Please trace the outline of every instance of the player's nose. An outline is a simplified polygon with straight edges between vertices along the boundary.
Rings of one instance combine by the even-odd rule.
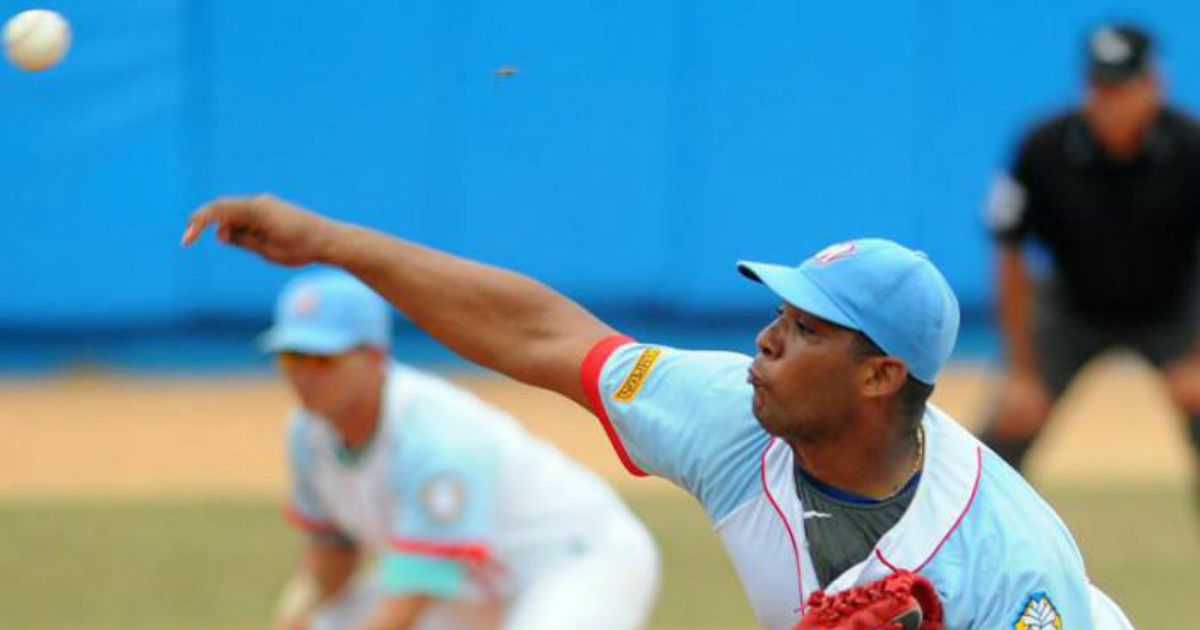
[[[774,322],[764,328],[756,335],[756,346],[760,356],[770,358],[774,358],[778,355],[775,347],[773,338]]]

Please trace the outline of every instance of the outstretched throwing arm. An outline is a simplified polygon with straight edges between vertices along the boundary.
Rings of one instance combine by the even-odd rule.
[[[195,211],[183,234],[183,245],[192,245],[210,225],[221,241],[252,251],[273,262],[288,266],[323,263],[341,267],[358,277],[445,346],[469,360],[529,384],[558,392],[587,407],[578,371],[586,355],[595,343],[615,331],[576,303],[539,282],[521,274],[471,261],[352,224],[336,222],[266,194],[252,197],[219,199]]]

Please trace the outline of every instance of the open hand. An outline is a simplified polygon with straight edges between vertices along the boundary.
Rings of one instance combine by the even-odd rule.
[[[999,416],[995,431],[1007,436],[1027,436],[1035,433],[1044,423],[1051,409],[1052,399],[1045,385],[1038,376],[1030,374],[1016,374],[1011,376],[1005,387],[999,410]]]
[[[296,266],[323,261],[332,235],[339,224],[268,194],[249,196],[218,199],[196,210],[189,219],[181,241],[184,246],[189,246],[197,240],[209,225],[215,225],[218,238],[222,241],[256,253],[270,261],[287,266]]]
[[[1200,356],[1194,350],[1190,355],[1174,364],[1167,367],[1165,374],[1168,392],[1175,403],[1188,415],[1192,415],[1200,411]]]

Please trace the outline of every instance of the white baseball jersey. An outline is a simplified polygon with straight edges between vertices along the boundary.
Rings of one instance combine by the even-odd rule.
[[[636,343],[626,337],[612,337],[597,343],[582,367],[585,390],[626,468],[635,475],[653,474],[667,478],[696,497],[710,516],[741,580],[760,623],[771,630],[788,630],[800,619],[803,602],[818,585],[805,536],[802,505],[795,488],[793,452],[786,443],[767,434],[752,415],[752,388],[746,381],[751,357],[726,352],[693,352]],[[825,589],[828,594],[880,579],[898,568],[918,572],[929,578],[942,598],[949,630],[1043,629],[1076,630],[1129,627],[1118,609],[1089,583],[1078,548],[1057,515],[1020,476],[947,415],[931,406],[923,419],[927,456],[917,492],[901,520],[881,538],[870,556],[838,577]]]
[[[529,435],[515,420],[447,382],[398,364],[389,367],[378,430],[366,447],[353,455],[346,452],[333,428],[304,410],[296,413],[290,426],[289,449],[293,480],[292,503],[289,510],[292,520],[310,532],[347,537],[361,549],[380,558],[383,591],[393,594],[423,592],[448,600],[479,603],[508,600],[538,576],[540,570],[589,546],[594,533],[604,531],[615,519],[644,532],[614,492],[597,476],[565,457],[551,445]]]

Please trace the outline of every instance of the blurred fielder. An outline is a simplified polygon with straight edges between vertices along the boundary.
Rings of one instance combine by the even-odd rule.
[[[282,601],[276,625],[279,630],[543,630],[567,628],[636,630],[647,620],[657,593],[659,559],[650,535],[602,480],[523,430],[515,420],[452,385],[389,359],[390,313],[387,304],[367,287],[343,272],[323,271],[297,277],[279,296],[274,325],[263,337],[301,406],[290,423],[288,447],[292,479],[291,520],[308,533],[302,568]]]
[[[287,265],[324,262],[345,268],[366,281],[434,337],[463,356],[525,382],[561,393],[596,413],[621,460],[633,475],[662,475],[696,496],[712,519],[761,623],[770,630],[813,629],[1087,630],[1129,628],[1119,609],[1089,582],[1080,553],[1059,517],[1014,470],[926,399],[956,340],[959,317],[957,301],[944,278],[923,255],[886,240],[865,239],[832,246],[794,267],[742,262],[740,272],[772,290],[780,301],[777,317],[757,336],[757,357],[723,352],[698,352],[640,343],[621,335],[573,302],[532,279],[306,212],[269,196],[220,200],[195,212],[183,237],[187,245],[214,223],[220,238]]]

